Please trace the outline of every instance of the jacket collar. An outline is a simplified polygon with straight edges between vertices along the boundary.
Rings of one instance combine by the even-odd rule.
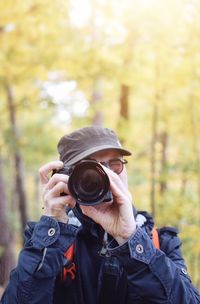
[[[82,213],[80,206],[77,203],[74,209],[68,212],[69,222],[67,223],[77,226],[82,226],[82,232],[89,233],[98,238],[103,236],[104,232],[103,228],[98,224],[88,217]],[[151,235],[152,228],[154,227],[154,222],[152,217],[148,212],[144,211],[137,211],[133,206],[133,211],[137,226],[140,227],[144,227],[148,234]]]
[[[150,237],[151,235],[151,233],[154,226],[154,221],[152,217],[148,212],[144,211],[138,211],[136,215],[136,222],[137,226],[142,227],[144,227],[146,231],[149,235]]]
[[[80,206],[77,203],[74,209],[69,212],[71,213],[72,211],[73,216],[71,216],[72,219],[73,217],[77,220],[76,221],[78,220],[79,226],[82,226],[82,230],[81,228],[82,233],[89,233],[98,238],[101,237],[103,237],[104,231],[102,227],[91,219],[82,213]],[[72,220],[69,220],[69,224],[73,224]],[[73,220],[74,222],[74,219]]]

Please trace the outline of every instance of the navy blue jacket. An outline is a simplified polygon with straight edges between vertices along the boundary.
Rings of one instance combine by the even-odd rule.
[[[160,244],[160,250],[155,248],[151,238],[151,233],[153,222],[150,216],[144,212],[139,215],[138,227],[134,235],[124,244],[120,246],[109,236],[107,244],[105,240],[105,233],[100,226],[76,212],[82,225],[75,225],[71,217],[68,224],[60,223],[49,217],[43,215],[38,223],[29,223],[25,236],[25,245],[19,256],[18,266],[10,273],[10,281],[1,300],[1,304],[96,304],[100,303],[139,304],[195,304],[200,303],[200,296],[192,284],[190,279],[180,250],[181,242],[178,237],[176,229],[166,227],[159,230]],[[73,242],[75,245],[75,255],[74,259],[77,271],[75,279],[64,282],[60,280],[60,274],[66,261],[63,255]]]

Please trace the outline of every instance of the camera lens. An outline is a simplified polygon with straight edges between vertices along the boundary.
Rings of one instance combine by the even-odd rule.
[[[95,161],[91,160],[86,160],[88,161],[83,161],[77,164],[74,168],[69,178],[68,184],[71,195],[75,198],[78,203],[85,205],[94,205],[102,202],[109,189],[110,183],[107,175],[101,166]]]
[[[100,174],[99,176],[99,173],[91,169],[86,169],[82,174],[80,181],[79,179],[78,188],[78,192],[83,194],[92,196],[101,191],[102,178]]]

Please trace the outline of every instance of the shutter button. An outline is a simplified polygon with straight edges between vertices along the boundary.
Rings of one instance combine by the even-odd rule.
[[[136,252],[140,254],[144,252],[144,249],[142,245],[140,244],[139,243],[136,247]]]
[[[48,236],[53,236],[55,233],[55,229],[54,228],[50,228],[48,231]]]

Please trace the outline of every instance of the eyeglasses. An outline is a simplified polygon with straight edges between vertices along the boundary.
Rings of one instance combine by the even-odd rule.
[[[108,168],[114,172],[119,175],[123,170],[125,164],[129,163],[128,162],[127,160],[117,159],[119,158],[113,158],[115,159],[111,159],[107,162],[100,162],[100,163]]]

